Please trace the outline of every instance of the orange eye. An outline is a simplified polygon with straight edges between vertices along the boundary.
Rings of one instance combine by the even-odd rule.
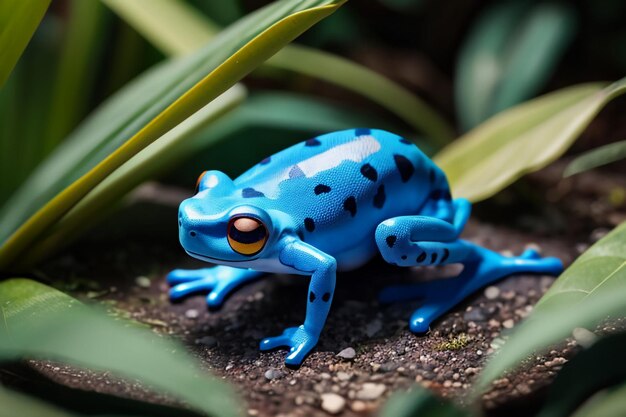
[[[231,219],[228,226],[228,242],[232,249],[239,254],[251,256],[261,251],[266,243],[268,237],[268,233],[264,224],[255,218],[240,216]]]
[[[202,180],[207,171],[203,171],[199,176],[196,182],[195,190],[194,195],[198,193],[199,191],[199,187]]]

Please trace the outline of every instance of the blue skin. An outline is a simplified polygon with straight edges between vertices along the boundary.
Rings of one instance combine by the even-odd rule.
[[[389,264],[405,267],[461,263],[465,268],[457,278],[386,288],[380,295],[380,301],[385,302],[423,298],[425,303],[411,315],[410,330],[423,334],[435,320],[478,289],[513,273],[559,274],[563,268],[561,261],[555,258],[542,258],[532,249],[517,257],[506,257],[459,238],[470,214],[471,204],[465,199],[452,199],[445,174],[411,142],[385,130],[353,129],[323,135],[293,146],[265,159],[233,181],[220,171],[209,171],[200,176],[197,195],[181,203],[179,214],[179,235],[181,244],[190,255],[219,266],[196,270],[173,270],[166,279],[173,286],[170,296],[175,301],[193,293],[208,292],[207,302],[210,307],[219,307],[227,295],[242,284],[254,280],[266,272],[299,274],[311,277],[307,298],[306,318],[303,325],[288,328],[280,335],[263,339],[260,344],[261,351],[284,346],[291,348],[285,363],[298,366],[317,343],[327,317],[333,296],[337,271],[358,268],[379,253]]]

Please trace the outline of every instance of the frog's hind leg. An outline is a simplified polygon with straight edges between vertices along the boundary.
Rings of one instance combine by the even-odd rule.
[[[198,293],[208,293],[207,300],[208,307],[215,308],[220,307],[227,296],[236,288],[245,283],[260,277],[264,273],[247,269],[241,269],[220,265],[214,267],[191,270],[177,269],[170,272],[166,278],[168,284],[172,286],[170,293],[170,300],[177,301],[187,296]]]
[[[375,235],[375,239],[381,254],[387,262],[398,266],[435,265],[446,263],[454,263],[466,258],[468,247],[456,242],[468,219],[471,211],[471,204],[465,199],[456,199],[448,202],[441,200],[431,200],[429,206],[422,209],[423,215],[402,216],[389,219],[378,225]]]
[[[518,257],[506,257],[467,241],[458,240],[441,244],[445,250],[449,251],[450,255],[442,263],[462,263],[464,268],[460,275],[453,278],[436,280],[415,284],[392,286],[384,289],[378,297],[381,302],[405,301],[415,299],[424,299],[424,304],[413,313],[410,320],[410,328],[413,332],[422,333],[427,331],[431,323],[477,290],[509,275],[517,273],[528,273],[557,275],[564,269],[560,260],[556,258],[542,258],[535,250],[528,250]]]

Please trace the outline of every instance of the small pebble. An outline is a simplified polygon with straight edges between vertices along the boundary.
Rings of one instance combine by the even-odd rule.
[[[578,344],[584,348],[589,348],[598,338],[596,334],[584,328],[578,327],[573,330],[572,335]]]
[[[494,286],[490,286],[485,289],[484,294],[487,299],[492,300],[496,299],[499,297],[500,293],[500,289]]]
[[[464,314],[464,319],[467,321],[483,321],[487,319],[487,317],[482,309],[474,307],[468,307],[468,309]]]
[[[488,323],[489,328],[496,329],[500,328],[501,324],[500,322],[494,319],[490,319]]]
[[[264,375],[267,380],[270,380],[279,379],[283,376],[283,372],[278,369],[274,368],[271,368],[266,371]]]
[[[382,384],[372,383],[364,383],[360,390],[356,392],[356,398],[360,400],[375,400],[379,398],[386,390],[386,386]]]
[[[467,375],[472,375],[477,374],[480,370],[480,368],[476,368],[470,367],[468,368],[466,368],[464,372]]]
[[[191,319],[195,319],[199,317],[199,313],[198,310],[194,309],[190,309],[186,311],[185,314],[186,317]]]
[[[351,407],[351,408],[354,412],[361,413],[367,410],[368,407],[367,406],[363,401],[357,401],[359,400],[352,402]]]
[[[322,402],[320,407],[325,411],[331,414],[337,414],[341,412],[345,408],[346,401],[343,397],[337,394],[333,393],[326,393],[321,395]]]
[[[339,371],[336,375],[339,380],[342,381],[347,381],[351,379],[351,375],[345,372]]]
[[[508,319],[503,322],[502,321],[502,326],[507,329],[509,329],[513,328],[514,324],[515,324],[513,319]]]
[[[398,367],[398,365],[392,362],[387,362],[383,364],[382,364],[378,371],[384,372],[384,373],[393,371],[397,369]]]
[[[151,284],[151,282],[149,278],[145,276],[138,276],[140,277],[136,277],[135,282],[137,285],[138,286],[144,288],[149,288]]]
[[[348,347],[339,352],[337,355],[338,356],[344,359],[351,360],[349,359],[354,359],[356,355],[356,352],[354,348],[350,347]]]
[[[553,359],[553,360],[545,362],[544,364],[546,367],[550,367],[559,366],[565,364],[567,361],[568,360],[562,357],[557,357]]]

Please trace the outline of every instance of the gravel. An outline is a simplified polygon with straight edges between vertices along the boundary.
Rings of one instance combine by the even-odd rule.
[[[346,404],[346,400],[341,396],[337,394],[333,393],[325,393],[321,395],[322,404],[321,402],[321,408],[325,411],[331,414],[338,414],[344,410]]]
[[[469,298],[433,324],[427,335],[414,335],[408,329],[407,320],[420,302],[397,303],[387,306],[376,303],[377,293],[387,285],[436,278],[449,274],[446,268],[394,268],[377,259],[358,271],[339,274],[332,308],[319,344],[299,369],[291,369],[284,366],[286,350],[259,352],[258,345],[261,338],[279,334],[287,327],[302,323],[306,307],[307,282],[297,277],[278,274],[249,284],[236,291],[219,311],[207,311],[206,298],[199,294],[172,305],[167,296],[166,272],[174,268],[199,268],[207,265],[190,259],[178,246],[174,221],[170,236],[157,239],[144,235],[132,237],[130,228],[123,229],[123,237],[103,243],[80,243],[66,256],[42,268],[51,277],[85,276],[116,290],[99,296],[95,301],[110,303],[134,320],[151,325],[154,332],[179,339],[206,370],[232,385],[241,397],[242,408],[260,417],[322,417],[331,414],[322,405],[326,394],[334,394],[344,399],[341,417],[375,416],[389,394],[408,390],[416,383],[448,399],[462,400],[486,362],[504,339],[500,331],[524,318],[553,281],[552,277],[517,275],[501,281]],[[510,211],[500,210],[507,215],[501,219],[502,224],[470,222],[463,237],[497,250],[506,249],[519,255],[527,242],[538,242],[545,256],[558,256],[567,266],[577,254],[576,242],[589,243],[589,231],[610,216],[593,217],[585,211],[573,213],[566,219],[567,233],[554,229],[552,223],[544,223],[540,232],[533,231],[541,217],[534,217],[523,232]],[[532,415],[527,409],[541,403],[541,394],[566,360],[570,360],[584,345],[585,334],[592,344],[595,334],[577,330],[571,342],[556,346],[554,350],[530,361],[521,369],[509,375],[483,396],[483,411],[490,416],[505,416],[514,403],[521,415]],[[66,386],[168,405],[168,398],[106,374],[96,374],[40,361],[29,361],[29,366],[52,381]],[[567,204],[556,202],[552,209],[565,211],[574,206],[584,208],[594,201],[604,201],[602,196],[586,190],[582,204],[569,195]],[[436,349],[462,334],[467,334],[468,344],[456,350]],[[489,202],[477,206],[474,219],[482,215],[491,222],[498,221],[494,215],[483,215]],[[85,300],[92,289],[68,286],[73,294]],[[353,359],[345,359],[336,353],[350,346],[355,352]],[[152,277],[151,285],[142,288],[135,280],[139,276]],[[189,310],[198,310],[198,318],[191,320],[187,316]],[[134,228],[145,215],[145,206],[133,223]],[[593,184],[610,185],[608,181],[594,179]],[[3,384],[11,374],[0,372]],[[175,218],[177,208],[173,207],[169,217]],[[118,216],[131,219],[125,210]],[[555,178],[561,181],[561,172],[556,172]],[[153,232],[153,222],[145,229]],[[20,380],[9,383],[19,387]],[[584,181],[586,173],[576,180]]]
[[[361,388],[361,389],[356,392],[355,398],[359,400],[375,400],[379,398],[386,390],[386,386],[382,384],[376,383],[364,383]]]
[[[494,300],[498,298],[500,294],[500,290],[498,287],[494,286],[488,286],[484,291],[484,293],[485,297],[489,300]]]
[[[142,288],[149,288],[151,285],[151,281],[148,277],[144,276],[139,276],[135,278],[135,281],[136,285]]]
[[[350,347],[344,349],[337,354],[338,357],[349,360],[354,359],[356,355],[356,352],[354,348]]]
[[[284,374],[281,370],[274,368],[269,368],[264,374],[265,378],[268,380],[273,380],[282,378]]]

